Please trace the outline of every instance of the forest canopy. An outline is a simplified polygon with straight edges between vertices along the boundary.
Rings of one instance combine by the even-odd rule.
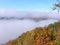
[[[25,33],[24,33],[16,39],[14,40],[12,40],[6,43],[6,45],[60,45],[60,22],[56,22],[53,24],[51,24],[47,27],[41,27],[43,28],[39,27],[38,27],[34,29],[31,30],[33,31],[28,31]]]

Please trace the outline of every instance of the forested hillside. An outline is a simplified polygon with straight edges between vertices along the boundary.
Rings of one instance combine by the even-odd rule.
[[[6,45],[60,45],[60,22],[56,22],[53,24],[51,24],[47,27],[38,27],[34,29],[31,30],[33,31],[28,31],[25,33],[24,33],[16,39],[8,42],[7,41]]]

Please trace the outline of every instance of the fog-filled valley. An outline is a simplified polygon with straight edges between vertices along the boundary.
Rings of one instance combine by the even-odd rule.
[[[6,12],[6,10],[1,13],[0,14],[0,35],[1,33],[0,38],[0,43],[3,44],[9,41],[10,40],[12,40],[16,38],[22,34],[23,33],[27,31],[31,31],[30,30],[35,28],[38,27],[42,27],[47,26],[52,23],[57,22],[59,19],[60,21],[60,15],[57,14],[59,13],[51,12],[26,12],[22,11],[24,12],[17,11],[15,10],[14,12],[12,11],[11,10]],[[7,14],[7,12],[8,12],[8,13]],[[10,12],[10,13],[9,14],[9,12]],[[54,15],[56,16],[53,16]]]

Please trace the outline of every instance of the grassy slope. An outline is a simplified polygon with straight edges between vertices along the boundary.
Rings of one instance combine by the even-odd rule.
[[[8,45],[60,45],[60,22],[55,22],[57,23],[51,24],[47,27],[42,27],[44,28],[39,27],[35,29],[31,30],[33,31],[29,31],[25,33],[24,33],[16,39],[8,42],[8,43],[5,44]]]

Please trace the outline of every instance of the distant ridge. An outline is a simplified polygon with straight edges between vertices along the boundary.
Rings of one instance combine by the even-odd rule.
[[[21,17],[0,17],[0,20],[24,20],[25,19],[37,21],[44,20],[49,19],[47,18],[37,18],[25,17],[19,18]]]

